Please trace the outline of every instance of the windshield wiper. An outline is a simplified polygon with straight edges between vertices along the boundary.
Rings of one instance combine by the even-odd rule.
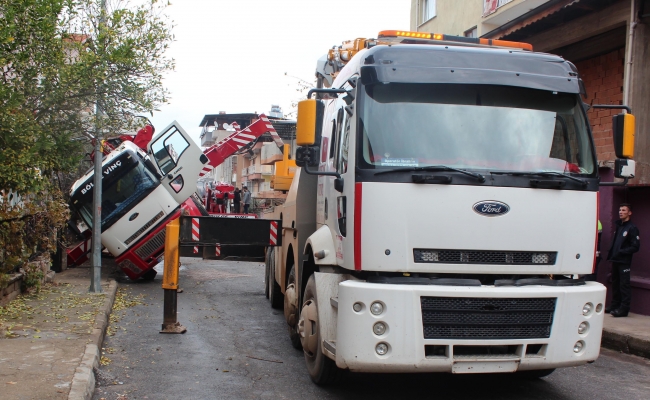
[[[479,182],[485,182],[486,178],[482,175],[478,173],[471,172],[464,170],[442,165],[438,165],[434,166],[412,167],[399,168],[387,170],[383,170],[375,173],[374,175],[378,175],[387,173],[402,172],[429,171],[433,172],[438,171],[452,171],[461,173],[466,175],[471,176],[479,180]]]
[[[507,172],[495,171],[490,171],[491,174],[507,175],[520,176],[537,176],[548,177],[555,176],[565,178],[579,183],[583,186],[588,186],[588,181],[568,175],[562,173],[550,171],[530,172],[519,172],[511,171]]]

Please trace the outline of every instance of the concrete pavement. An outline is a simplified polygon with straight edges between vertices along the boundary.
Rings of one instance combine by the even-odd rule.
[[[605,316],[603,335],[601,345],[603,347],[650,359],[650,316],[646,316],[630,313],[628,317],[619,318],[615,318],[610,315]]]
[[[80,267],[66,270],[56,275],[53,284],[46,284],[39,293],[21,295],[0,310],[0,397],[4,400],[41,399],[90,399],[96,386],[93,368],[98,366],[101,348],[117,288],[115,280],[108,278],[110,272],[105,267],[102,276],[102,294],[88,294],[91,272],[89,267]]]

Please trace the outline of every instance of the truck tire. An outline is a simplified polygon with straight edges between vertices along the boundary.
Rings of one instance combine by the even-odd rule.
[[[269,277],[268,282],[269,298],[271,305],[272,309],[282,309],[284,302],[284,297],[280,287],[275,278],[275,262],[274,251],[271,252],[271,257],[269,260]]]
[[[290,339],[293,347],[298,350],[302,350],[302,346],[300,338],[300,335],[297,330],[297,325],[299,317],[298,311],[299,309],[299,293],[297,287],[295,275],[295,266],[291,265],[287,285],[285,289],[284,304],[284,308],[285,320],[287,320]],[[294,299],[293,304],[291,304],[292,298]]]
[[[313,274],[309,279],[304,292],[304,300],[301,312],[298,327],[298,331],[300,334],[305,359],[308,371],[313,382],[319,385],[328,385],[333,384],[339,381],[343,375],[344,371],[336,366],[335,362],[323,354],[319,327],[315,277]]]
[[[152,268],[143,274],[141,278],[145,281],[153,281],[155,278],[157,274],[157,272],[156,270]]]
[[[268,248],[266,253],[265,266],[264,287],[265,285],[265,296],[268,300],[269,296],[269,287],[270,275],[269,277],[270,271],[270,261],[273,255],[273,248]]]
[[[551,374],[555,371],[554,367],[553,369],[530,370],[516,372],[516,375],[521,378],[526,379],[536,379],[545,377]]]

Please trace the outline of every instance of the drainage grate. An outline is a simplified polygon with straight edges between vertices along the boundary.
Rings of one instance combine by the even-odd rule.
[[[436,297],[421,297],[421,303],[424,339],[515,339],[546,338],[550,337],[556,298],[458,298]]]

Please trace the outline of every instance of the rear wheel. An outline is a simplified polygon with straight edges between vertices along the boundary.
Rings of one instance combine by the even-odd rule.
[[[271,256],[269,259],[269,265],[268,284],[269,298],[272,308],[277,309],[282,309],[284,301],[284,297],[282,293],[281,289],[275,278],[275,260],[274,253],[276,252],[272,249]]]
[[[264,278],[265,290],[265,296],[268,300],[269,296],[269,284],[270,278],[269,280],[270,268],[270,260],[274,253],[272,248],[268,248],[267,250],[265,262],[265,274]]]
[[[300,335],[297,330],[299,302],[299,293],[296,282],[295,273],[295,266],[291,265],[287,286],[285,289],[284,302],[284,313],[288,326],[289,333],[292,346],[296,349],[301,350],[302,346],[300,338]]]
[[[344,371],[338,368],[333,360],[323,354],[320,334],[315,279],[313,274],[309,279],[305,291],[303,304],[298,325],[298,332],[299,332],[308,371],[313,382],[319,385],[324,385],[333,384],[340,380]]]

